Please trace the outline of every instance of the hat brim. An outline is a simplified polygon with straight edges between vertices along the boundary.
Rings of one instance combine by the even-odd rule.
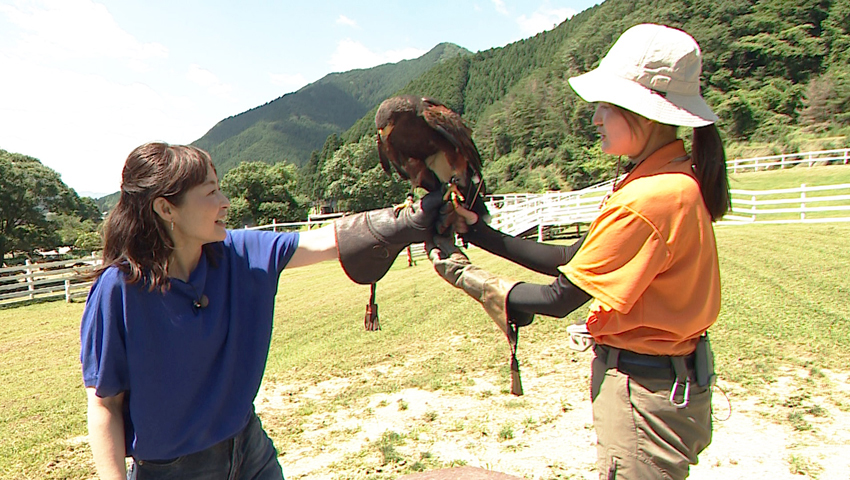
[[[663,94],[649,89],[638,83],[604,71],[598,68],[584,74],[569,78],[568,82],[577,94],[587,102],[605,102],[613,104],[655,121],[671,125],[698,127],[709,125],[716,122],[718,118],[700,95],[683,95],[670,92]]]

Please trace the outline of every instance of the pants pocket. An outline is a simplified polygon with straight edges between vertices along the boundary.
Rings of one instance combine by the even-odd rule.
[[[618,457],[608,455],[603,461],[603,465],[601,465],[599,478],[602,480],[615,480],[617,477]]]

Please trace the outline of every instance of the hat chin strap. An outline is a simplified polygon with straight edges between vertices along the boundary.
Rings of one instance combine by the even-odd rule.
[[[647,140],[640,154],[636,157],[629,157],[630,163],[637,165],[661,148],[677,140],[677,127],[673,125],[669,125],[651,120],[650,128],[652,129],[647,135]]]

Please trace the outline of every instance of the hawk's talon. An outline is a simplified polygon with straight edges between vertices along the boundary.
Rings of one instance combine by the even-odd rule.
[[[445,194],[443,198],[444,201],[450,201],[455,204],[464,202],[464,197],[460,192],[456,184],[452,183],[449,183]]]
[[[398,213],[400,211],[405,208],[412,208],[414,203],[414,202],[411,196],[407,196],[409,197],[403,203],[399,204],[393,206],[393,211],[394,213]]]

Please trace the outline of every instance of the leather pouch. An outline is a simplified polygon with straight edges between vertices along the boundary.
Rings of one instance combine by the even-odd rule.
[[[700,337],[695,350],[694,366],[697,384],[702,387],[715,385],[716,377],[714,369],[714,362],[713,353],[710,344],[709,338],[707,332]]]

